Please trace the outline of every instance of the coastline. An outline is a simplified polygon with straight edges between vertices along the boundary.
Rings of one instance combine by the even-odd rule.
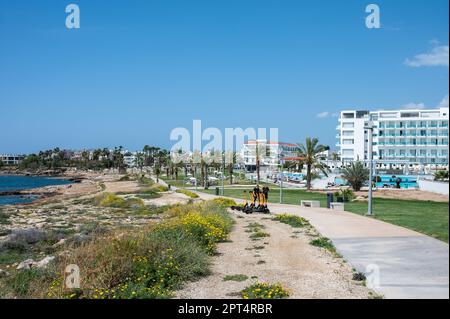
[[[54,176],[48,175],[26,173],[22,172],[13,174],[7,173],[3,171],[0,176],[15,176],[38,177],[63,180],[71,182],[67,184],[58,184],[32,188],[26,189],[9,190],[0,192],[0,196],[17,196],[25,198],[28,197],[36,197],[31,202],[0,205],[0,207],[8,206],[12,206],[16,207],[23,206],[37,205],[45,203],[49,201],[65,199],[71,197],[81,196],[92,192],[96,193],[101,187],[96,183],[91,180],[98,174],[91,174],[87,172],[66,172],[66,173]]]

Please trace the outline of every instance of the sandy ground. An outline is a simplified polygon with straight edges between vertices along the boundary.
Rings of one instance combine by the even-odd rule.
[[[449,202],[449,197],[446,195],[430,192],[419,190],[412,189],[412,190],[383,189],[379,189],[373,192],[375,198],[381,198],[397,199],[408,200],[419,200],[428,201],[445,202]],[[367,195],[367,192],[357,192],[356,195],[358,196],[363,195],[361,196]]]
[[[229,241],[218,245],[219,256],[213,257],[212,274],[198,281],[186,284],[184,288],[176,293],[176,298],[199,299],[204,299],[208,298],[219,299],[238,297],[240,291],[255,282],[279,283],[290,292],[290,298],[331,298],[335,299],[360,298],[369,298],[369,290],[364,286],[352,280],[353,272],[349,265],[341,259],[322,249],[310,245],[311,236],[304,231],[272,220],[265,215],[248,215],[237,213],[232,213],[242,218],[235,218],[236,224]],[[253,221],[265,226],[264,231],[271,235],[255,242],[249,238],[246,226]],[[248,280],[242,282],[230,281],[224,281],[224,276],[242,274],[248,276]],[[262,249],[254,249],[259,246],[265,247]]]
[[[183,204],[187,204],[191,199],[187,196],[183,194],[174,192],[172,191],[173,192],[168,192],[160,193],[162,196],[158,198],[147,200],[144,201],[146,205],[164,206],[168,205]],[[194,201],[199,201],[199,199],[194,199],[196,200],[191,200]]]
[[[377,189],[373,191],[373,197],[376,198],[397,199],[408,200],[437,201],[435,202],[449,202],[449,197],[445,195],[436,193],[430,192],[414,189]],[[355,193],[356,196],[368,196],[368,191],[360,191]],[[338,190],[330,190],[324,191],[313,190],[322,193],[335,192]]]

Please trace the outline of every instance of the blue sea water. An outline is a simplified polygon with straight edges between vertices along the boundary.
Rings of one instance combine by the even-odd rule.
[[[72,183],[71,181],[60,179],[48,177],[41,177],[19,176],[15,176],[7,175],[5,176],[0,176],[0,192],[24,190],[54,185],[63,185]],[[29,203],[36,199],[36,196],[0,196],[0,205],[4,205],[25,203]]]

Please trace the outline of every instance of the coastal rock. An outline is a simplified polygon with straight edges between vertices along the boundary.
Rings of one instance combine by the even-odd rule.
[[[46,257],[37,263],[36,267],[39,268],[46,268],[50,262],[54,260],[56,258],[53,256],[48,256]]]
[[[18,265],[16,269],[19,270],[28,270],[34,268],[46,268],[50,262],[54,260],[56,258],[53,256],[48,256],[41,260],[42,261],[37,262],[32,259],[28,259],[22,262]]]
[[[19,270],[26,270],[30,269],[35,266],[36,266],[37,263],[32,259],[28,259],[24,261],[20,262],[16,269]]]
[[[52,246],[52,247],[56,248],[63,245],[65,243],[66,239],[62,239],[60,240]]]

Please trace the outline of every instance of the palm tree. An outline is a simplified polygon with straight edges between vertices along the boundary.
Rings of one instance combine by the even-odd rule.
[[[353,163],[352,162],[350,166],[343,169],[342,172],[343,177],[347,180],[355,191],[359,191],[365,182],[369,180],[369,170],[365,168],[362,162],[361,161],[357,161]]]
[[[228,164],[227,162],[229,176],[230,184],[231,185],[233,184],[233,180],[234,166],[235,165],[237,161],[237,157],[236,152],[234,152],[224,155],[228,157],[225,158],[228,158],[229,162]]]
[[[307,189],[309,190],[311,189],[312,169],[319,170],[327,176],[328,168],[325,164],[321,163],[318,157],[319,153],[324,151],[328,148],[326,146],[319,144],[318,138],[313,138],[307,137],[305,143],[306,144],[298,144],[299,150],[298,155],[304,159],[302,161],[307,168]]]

